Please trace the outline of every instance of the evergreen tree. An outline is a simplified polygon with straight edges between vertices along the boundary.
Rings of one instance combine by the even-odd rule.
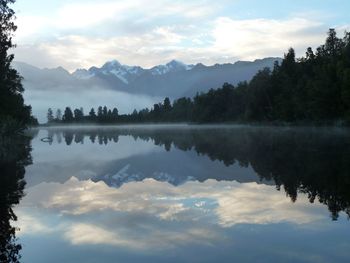
[[[101,106],[99,106],[98,109],[98,115],[97,115],[99,119],[101,119],[103,115],[103,110]]]
[[[56,119],[58,122],[62,120],[62,113],[61,109],[57,109],[56,114]]]
[[[119,120],[118,119],[118,113],[119,115],[118,110],[117,108],[113,108],[112,113],[112,119],[115,121]]]
[[[10,66],[14,58],[14,54],[8,54],[9,49],[13,48],[12,37],[17,28],[17,27],[14,23],[15,15],[13,10],[8,6],[16,1],[14,0],[1,0],[0,3],[0,76],[0,126],[7,121],[12,120],[18,123],[18,125],[23,127],[31,121],[31,107],[25,105],[22,94],[24,90],[21,82],[21,78],[17,71]]]
[[[54,119],[53,112],[51,108],[49,108],[47,114],[47,121],[48,123],[52,123]]]
[[[73,113],[70,107],[66,107],[65,110],[63,117],[63,121],[67,123],[69,123],[73,122],[74,119],[73,114]]]
[[[107,117],[108,113],[108,110],[106,106],[104,106],[103,109],[102,113],[103,117]]]
[[[78,109],[75,109],[74,112],[74,118],[76,122],[80,122],[82,121],[84,116],[83,115],[82,108]]]
[[[169,112],[171,109],[171,103],[169,98],[167,96],[164,100],[163,104],[163,108],[164,112]]]
[[[97,116],[96,115],[94,108],[91,108],[90,112],[89,113],[89,120],[91,121],[95,121]]]

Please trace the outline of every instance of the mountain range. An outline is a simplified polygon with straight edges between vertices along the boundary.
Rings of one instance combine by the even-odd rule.
[[[174,59],[165,65],[158,65],[148,69],[143,68],[139,66],[132,66],[124,65],[115,60],[107,62],[101,67],[92,67],[88,69],[78,69],[71,73],[61,67],[50,69],[41,69],[22,62],[15,62],[14,66],[24,78],[24,86],[26,90],[57,90],[61,89],[66,90],[77,90],[79,87],[85,90],[93,88],[105,89],[119,91],[132,94],[141,94],[151,96],[176,98],[184,96],[193,96],[198,92],[203,92],[207,91],[211,88],[216,88],[221,87],[223,83],[227,82],[232,84],[236,84],[241,81],[248,81],[260,70],[266,67],[272,68],[275,61],[281,62],[281,58],[270,58],[272,57],[251,61],[239,61],[233,64],[229,63],[225,64],[217,64],[210,66],[206,66],[200,63],[193,65],[188,65]]]

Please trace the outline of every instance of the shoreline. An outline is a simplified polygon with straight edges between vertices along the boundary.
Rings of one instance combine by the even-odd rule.
[[[210,122],[206,123],[186,122],[152,122],[116,123],[64,123],[40,124],[37,126],[32,126],[27,128],[34,128],[67,127],[114,127],[137,126],[169,126],[167,127],[176,126],[196,126],[200,127],[209,126],[239,126],[254,127],[258,127],[295,128],[299,127],[302,128],[350,128],[350,123],[343,121],[336,121],[314,122],[306,122],[295,122],[291,123],[285,122]]]

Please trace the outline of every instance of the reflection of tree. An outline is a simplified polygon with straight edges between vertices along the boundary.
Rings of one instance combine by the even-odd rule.
[[[66,145],[71,145],[72,141],[73,141],[74,133],[70,130],[68,131],[66,131],[63,135],[65,139]]]
[[[198,153],[207,155],[212,159],[218,159],[229,165],[237,161],[244,166],[251,165],[261,179],[274,180],[278,190],[282,186],[293,202],[297,200],[298,192],[307,194],[311,203],[316,199],[328,206],[333,220],[337,219],[339,211],[344,211],[350,216],[349,210],[350,206],[350,160],[350,137],[344,134],[325,132],[307,131],[299,129],[286,131],[267,129],[248,129],[244,131],[240,130],[221,132],[216,131],[212,136],[204,136],[200,133],[194,135],[194,147]]]
[[[30,139],[25,137],[6,138],[0,137],[0,217],[0,262],[19,262],[20,257],[19,252],[21,248],[21,245],[17,243],[16,234],[16,228],[11,225],[11,220],[16,222],[17,218],[13,210],[13,206],[19,203],[20,200],[23,196],[23,191],[25,184],[24,177],[25,171],[24,167],[31,162],[30,151]]]
[[[269,180],[274,181],[278,190],[283,188],[292,201],[296,201],[299,193],[306,193],[311,203],[316,199],[328,206],[334,220],[338,218],[339,211],[345,211],[350,217],[350,167],[350,135],[345,131],[338,131],[332,132],[323,130],[307,129],[248,128],[194,129],[133,129],[122,128],[121,129],[86,129],[75,131],[75,135],[70,134],[71,138],[88,136],[93,144],[97,136],[99,144],[106,144],[112,141],[118,142],[118,136],[129,135],[135,139],[152,140],[155,145],[161,146],[170,151],[172,145],[178,149],[185,151],[193,149],[200,155],[206,155],[212,160],[220,160],[227,166],[237,163],[241,166],[246,167],[251,166],[257,173],[261,180]],[[62,131],[65,136],[70,133]]]

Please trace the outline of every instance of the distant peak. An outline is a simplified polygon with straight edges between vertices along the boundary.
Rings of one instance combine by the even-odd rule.
[[[178,60],[172,59],[174,60],[172,60],[165,65],[186,65],[184,63]]]
[[[53,71],[60,72],[66,74],[70,74],[68,71],[61,66],[58,66],[58,67],[50,69],[45,69],[49,71]]]
[[[114,59],[114,60],[109,61],[104,64],[103,67],[103,68],[108,67],[120,67],[121,65],[122,64],[118,61]]]

